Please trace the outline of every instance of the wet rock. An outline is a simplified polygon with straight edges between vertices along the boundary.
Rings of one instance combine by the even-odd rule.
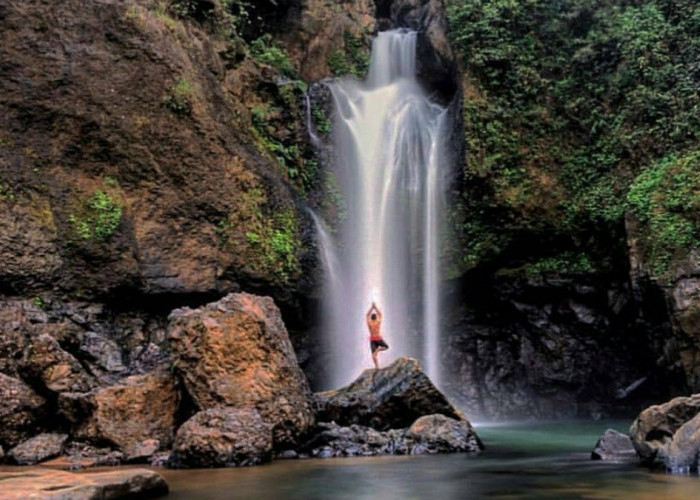
[[[116,451],[110,448],[104,448],[96,447],[86,443],[76,442],[71,442],[65,447],[64,455],[56,459],[49,461],[44,465],[71,470],[77,470],[85,468],[104,466],[114,466],[122,464],[124,460],[124,455],[121,451]]]
[[[44,416],[45,402],[43,398],[39,396],[28,386],[20,380],[0,373],[0,444],[9,447],[13,447],[36,433]]]
[[[148,463],[153,456],[161,447],[160,441],[156,439],[148,439],[143,441],[125,446],[123,450],[124,456],[124,461],[128,463]]]
[[[399,455],[467,452],[479,452],[483,446],[470,424],[463,420],[457,420],[441,415],[430,415],[419,418],[408,428],[382,431],[359,425],[341,426],[333,422],[319,424],[317,434],[302,448],[303,452],[319,458],[388,455]]]
[[[675,473],[687,473],[691,471],[696,472],[700,470],[699,466],[700,452],[700,413],[682,425],[674,434],[670,443],[659,449],[655,462],[662,463],[666,470]]]
[[[79,474],[43,468],[0,472],[0,482],[3,486],[2,493],[2,500],[24,500],[28,498],[40,500],[85,500],[135,498],[146,499],[159,497],[167,494],[169,490],[167,483],[158,473],[143,469],[133,469],[85,474]]]
[[[2,446],[0,446],[0,463],[4,463],[3,462],[5,458],[5,454]]]
[[[684,429],[683,433],[676,438],[677,432],[687,423],[694,419],[696,415],[700,414],[700,393],[689,397],[679,397],[660,405],[654,405],[642,411],[631,425],[630,436],[637,452],[642,461],[650,465],[665,465],[665,457],[671,456],[669,448],[674,440],[676,441],[674,447],[679,450],[683,445],[680,440],[692,436],[691,426]]]
[[[23,442],[12,449],[8,453],[8,458],[15,463],[19,465],[32,465],[43,461],[61,454],[64,446],[68,438],[67,434],[44,433]]]
[[[432,383],[422,370],[416,360],[411,358],[400,358],[386,368],[365,370],[354,382],[343,388],[314,394],[317,419],[323,422],[334,422],[344,426],[355,424],[371,427],[378,430],[405,428],[411,425],[418,417],[434,414],[441,414],[458,420],[464,418],[460,413]]]
[[[78,439],[88,440],[94,443],[110,443],[123,450],[124,449],[150,439],[158,440],[162,446],[167,446],[172,442],[175,426],[175,416],[179,401],[179,395],[175,388],[175,382],[172,376],[163,374],[146,374],[128,377],[113,386],[98,389],[86,394],[64,393],[59,396],[59,405],[61,413],[73,424],[73,436]]]
[[[631,439],[628,435],[619,432],[613,429],[607,429],[601,436],[597,442],[591,454],[591,460],[601,460],[614,462],[637,461],[638,458]]]
[[[483,449],[483,445],[469,422],[463,419],[456,420],[441,414],[422,416],[414,422],[405,434],[405,441],[411,449],[411,454],[424,454],[466,452],[477,452]]]
[[[257,410],[249,409],[221,408],[219,409],[209,409],[198,413],[182,425],[178,431],[168,463],[173,468],[227,467],[256,465],[271,460],[273,443],[271,428],[261,417]]]
[[[307,380],[298,365],[297,360],[279,311],[271,298],[242,294],[231,294],[220,300],[194,310],[186,308],[176,310],[170,315],[169,336],[175,367],[195,405],[200,409],[228,407],[233,408],[256,408],[264,421],[271,424],[276,448],[283,449],[292,447],[314,422],[310,391]]]

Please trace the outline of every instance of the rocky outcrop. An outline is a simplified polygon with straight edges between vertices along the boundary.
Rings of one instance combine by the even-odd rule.
[[[479,452],[483,446],[471,425],[461,413],[452,406],[421,369],[416,360],[411,358],[400,358],[387,367],[379,370],[366,370],[352,383],[344,388],[315,394],[316,417],[319,422],[314,437],[303,446],[301,451],[314,457],[367,456],[390,454],[413,454],[467,452]]]
[[[170,316],[169,337],[175,368],[195,406],[200,410],[222,408],[256,409],[266,423],[271,424],[276,448],[293,447],[314,422],[310,390],[305,377],[298,365],[295,354],[279,312],[272,299],[245,294],[231,294],[220,300],[195,310],[187,308],[175,310]]]
[[[29,470],[0,472],[0,481],[3,487],[0,497],[4,500],[24,500],[28,498],[40,500],[87,500],[133,498],[147,499],[160,497],[167,494],[169,490],[167,483],[158,473],[143,469],[133,469],[85,474],[78,474],[43,468],[36,468]]]
[[[72,434],[74,438],[99,443],[109,443],[122,450],[147,440],[155,439],[159,441],[161,447],[167,447],[172,443],[176,422],[176,414],[179,402],[179,395],[175,387],[174,379],[169,375],[146,374],[128,377],[117,384],[87,393],[62,393],[59,399],[60,412],[73,426]]]
[[[314,394],[317,420],[324,422],[334,422],[345,426],[357,424],[380,430],[403,428],[410,426],[418,417],[438,413],[457,419],[463,418],[459,412],[432,383],[422,370],[416,360],[411,358],[400,358],[389,366],[379,370],[365,370],[354,382],[343,388]]]
[[[269,461],[272,456],[273,444],[271,426],[264,422],[259,413],[253,409],[240,409],[224,408],[222,409],[209,409],[198,413],[180,427],[177,433],[168,465],[174,468],[230,467],[255,465]]]
[[[600,460],[614,462],[618,462],[637,461],[638,459],[636,452],[631,439],[629,436],[613,429],[607,429],[599,439],[596,444],[591,454],[591,460]]]
[[[8,448],[13,447],[36,433],[45,415],[45,400],[39,396],[28,386],[20,380],[0,373],[0,444]]]
[[[65,444],[68,438],[67,434],[44,433],[34,437],[16,446],[8,452],[8,456],[11,461],[19,465],[32,465],[57,456],[62,453]]]
[[[700,416],[700,395],[696,394],[690,397],[680,397],[663,404],[651,406],[640,413],[631,426],[630,433],[634,446],[641,460],[648,465],[662,467],[675,471],[692,469],[696,470],[698,466],[698,454],[700,450]]]
[[[601,417],[608,415],[628,414],[655,402],[686,393],[685,378],[678,362],[678,353],[664,309],[663,298],[653,293],[638,297],[625,277],[573,275],[527,277],[503,270],[501,274],[492,277],[477,272],[451,284],[445,301],[455,306],[446,311],[446,335],[443,346],[446,357],[444,366],[445,392],[473,415],[488,419]]]

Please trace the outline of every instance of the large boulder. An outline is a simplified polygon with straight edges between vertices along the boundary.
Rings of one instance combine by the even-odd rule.
[[[265,422],[272,424],[276,448],[292,448],[314,422],[311,393],[306,379],[298,364],[292,345],[278,309],[271,298],[241,293],[229,295],[218,301],[196,309],[184,308],[173,311],[170,316],[169,337],[175,367],[195,405],[201,410],[224,407],[257,409]]]
[[[629,436],[613,429],[607,429],[599,439],[596,444],[591,454],[591,459],[615,462],[637,461],[638,458],[632,442]]]
[[[122,450],[147,440],[157,439],[164,448],[172,443],[176,422],[176,414],[179,402],[179,397],[173,377],[168,374],[145,374],[127,377],[113,386],[101,388],[85,394],[71,393],[62,393],[59,397],[60,412],[73,424],[73,437],[90,441],[97,444],[108,443],[116,446]]]
[[[463,416],[432,383],[414,358],[403,358],[397,360],[388,367],[378,370],[370,369],[364,371],[354,382],[343,388],[314,394],[317,419],[323,422],[334,422],[343,426],[358,424],[380,430],[406,428],[413,424],[419,417],[434,414],[441,414],[454,419],[461,420]]]
[[[56,456],[61,453],[68,438],[68,434],[44,433],[23,442],[12,449],[7,453],[10,460],[19,465],[32,465]]]
[[[271,426],[264,422],[259,413],[253,409],[210,409],[198,413],[180,427],[177,433],[168,465],[174,468],[226,467],[256,465],[271,460],[273,444]]]
[[[45,468],[26,469],[0,472],[0,482],[3,486],[0,495],[3,500],[24,500],[29,498],[39,500],[84,500],[134,498],[145,499],[159,497],[168,494],[169,488],[164,479],[155,472],[143,469],[131,469],[85,474],[79,474]]]
[[[687,473],[691,471],[700,471],[700,414],[697,415],[684,424],[675,432],[671,441],[665,446],[659,449],[655,461],[659,464],[663,464],[666,470],[675,473]]]
[[[441,414],[422,416],[414,422],[406,432],[405,439],[412,454],[424,454],[466,452],[477,452],[483,449],[483,445],[469,422],[463,419],[456,420]]]
[[[25,356],[23,373],[35,380],[40,381],[43,386],[50,391],[57,393],[64,392],[87,392],[96,386],[94,379],[87,373],[80,363],[74,356],[62,349],[57,340],[45,333],[38,336],[26,351]]]
[[[700,412],[700,394],[696,394],[689,397],[679,397],[660,405],[654,405],[642,411],[631,425],[630,436],[637,452],[642,461],[651,465],[661,465],[664,461],[661,455],[668,456],[668,448],[676,437],[676,432]],[[684,435],[689,430],[685,428]]]
[[[36,433],[44,413],[45,401],[21,380],[0,373],[0,444],[9,448],[13,447]]]

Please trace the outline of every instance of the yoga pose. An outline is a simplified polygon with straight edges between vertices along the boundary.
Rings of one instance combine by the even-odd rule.
[[[372,358],[376,369],[379,369],[379,365],[377,356],[379,352],[387,350],[389,346],[387,344],[383,339],[381,335],[381,331],[382,313],[373,301],[366,315],[366,320],[370,335],[369,339]]]

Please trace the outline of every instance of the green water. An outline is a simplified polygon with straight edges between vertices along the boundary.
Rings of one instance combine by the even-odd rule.
[[[477,431],[487,447],[485,452],[477,456],[459,454],[434,456],[360,458],[276,461],[268,465],[250,468],[180,471],[161,471],[171,486],[170,500],[199,499],[203,500],[248,499],[421,499],[439,500],[456,499],[662,499],[675,500],[700,498],[700,476],[674,476],[650,472],[633,464],[613,464],[590,461],[590,453],[598,437],[609,427],[626,432],[627,422],[569,422],[557,423],[486,425],[477,426]]]

